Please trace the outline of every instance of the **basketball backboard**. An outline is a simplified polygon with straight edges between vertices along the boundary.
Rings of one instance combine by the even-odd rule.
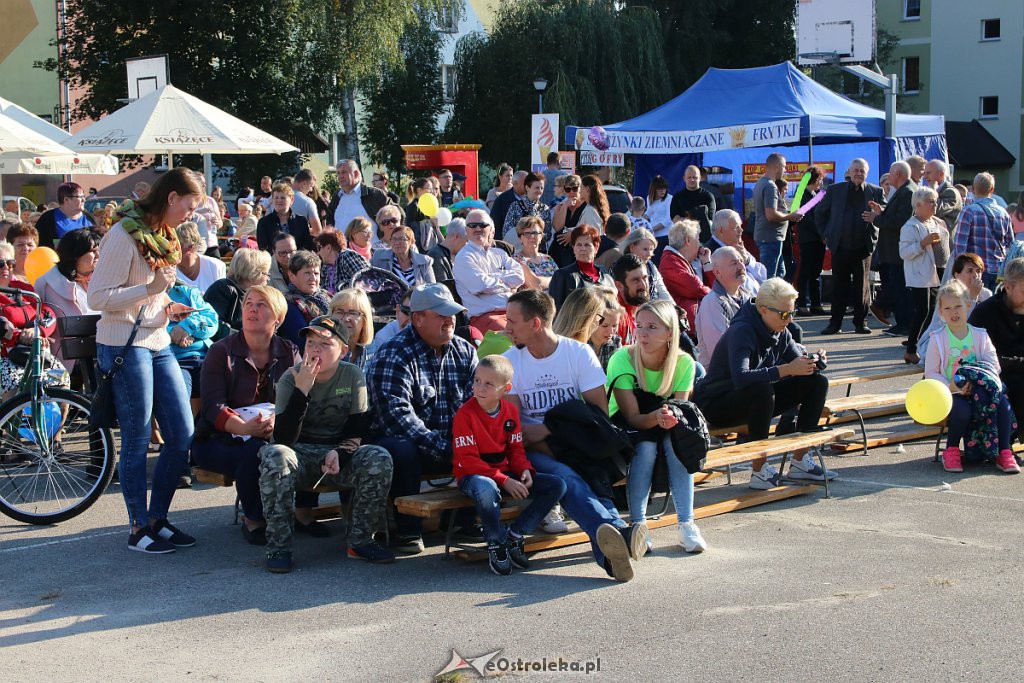
[[[131,102],[155,91],[169,83],[169,67],[167,55],[157,55],[155,56],[143,57],[126,60],[126,65],[128,88],[128,97]]]
[[[876,38],[875,13],[875,0],[797,0],[796,5],[797,60],[800,65],[828,64],[873,63]]]

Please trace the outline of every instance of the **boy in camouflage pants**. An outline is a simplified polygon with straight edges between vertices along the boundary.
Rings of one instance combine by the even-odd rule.
[[[313,320],[300,332],[307,342],[302,362],[285,373],[277,384],[274,442],[260,449],[260,488],[266,522],[267,552],[266,566],[269,572],[287,573],[292,567],[291,547],[294,524],[294,493],[297,488],[313,486],[323,475],[325,483],[351,491],[352,521],[348,536],[348,556],[377,563],[393,562],[394,554],[373,541],[373,532],[386,528],[385,506],[392,475],[392,460],[388,451],[378,446],[360,445],[367,426],[368,401],[363,373],[355,366],[339,360],[347,352],[348,332],[334,317],[322,316]]]

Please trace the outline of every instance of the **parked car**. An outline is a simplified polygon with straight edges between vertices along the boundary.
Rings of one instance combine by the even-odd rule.
[[[33,212],[38,210],[36,204],[30,200],[24,197],[13,195],[4,195],[2,199],[3,210],[6,212],[9,210],[8,206],[9,202],[17,202],[17,209],[16,213],[20,216],[22,212],[27,211]]]

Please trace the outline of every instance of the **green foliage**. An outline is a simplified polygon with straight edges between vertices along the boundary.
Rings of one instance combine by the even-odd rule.
[[[620,8],[621,3],[611,0],[562,0],[558,2],[526,0],[501,4],[490,36],[472,34],[459,41],[455,60],[458,88],[454,101],[453,114],[445,130],[445,139],[452,142],[482,142],[481,160],[495,164],[506,160],[520,166],[527,164],[530,115],[537,112],[537,94],[531,83],[540,75],[551,83],[544,97],[544,110],[558,112],[563,125],[584,125],[628,119],[665,102],[672,95],[668,82],[663,76],[666,70],[658,14],[646,8]]]
[[[437,120],[443,110],[440,75],[441,37],[426,21],[408,25],[400,41],[401,63],[382,63],[379,80],[364,87],[362,91],[366,104],[361,122],[362,128],[361,137],[367,147],[367,156],[372,163],[387,168],[396,179],[405,170],[402,144],[433,144],[437,137]]]

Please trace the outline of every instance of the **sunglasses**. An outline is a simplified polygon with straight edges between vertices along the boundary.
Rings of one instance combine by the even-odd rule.
[[[545,234],[541,231],[529,231],[522,233],[522,236],[539,236]]]
[[[564,190],[566,193],[579,191],[580,187],[578,186],[566,186],[565,185]]]
[[[0,260],[0,268],[4,268],[13,269],[16,264],[16,260]]]
[[[466,224],[466,229],[483,229],[487,228],[490,224],[483,222],[470,222]]]
[[[400,223],[400,218],[387,218],[380,221],[380,225],[384,226],[389,225],[396,225]]]
[[[765,308],[779,315],[780,319],[784,321],[790,320],[796,316],[796,310],[785,311],[774,308],[773,307],[765,306]]]

